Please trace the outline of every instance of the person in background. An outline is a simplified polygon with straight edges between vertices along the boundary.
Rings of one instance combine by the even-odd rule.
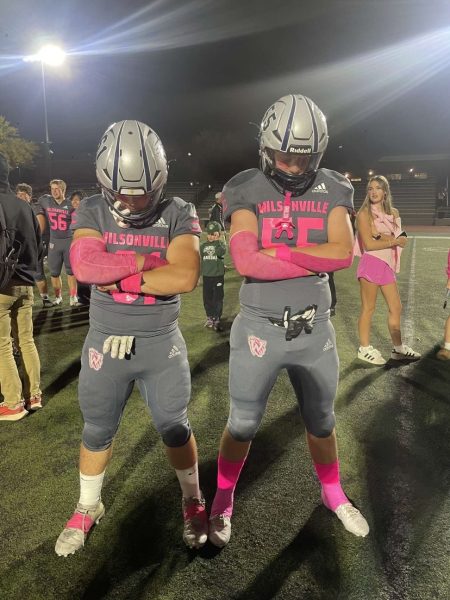
[[[200,226],[194,206],[177,197],[165,197],[168,169],[164,148],[157,134],[146,124],[133,120],[125,120],[111,125],[102,136],[96,159],[96,175],[103,191],[80,204],[73,227],[75,231],[70,254],[72,265],[79,280],[93,285],[90,308],[90,327],[83,347],[79,380],[79,400],[84,422],[80,455],[80,496],[75,511],[57,540],[55,550],[58,555],[67,556],[82,548],[89,531],[105,514],[101,493],[106,469],[112,454],[113,441],[121,421],[124,408],[136,383],[161,436],[167,456],[179,482],[183,519],[183,540],[190,548],[199,548],[207,542],[208,522],[204,499],[199,486],[196,442],[189,423],[187,409],[191,392],[191,378],[185,342],[178,326],[180,295],[194,289],[198,281],[200,268],[199,245]]]
[[[220,328],[220,319],[222,315],[224,294],[224,275],[225,269],[224,262],[224,258],[227,248],[225,240],[221,237],[221,227],[219,223],[211,220],[206,227],[207,241],[200,244],[201,265],[201,269],[203,280],[203,302],[207,319],[204,327],[212,328],[219,332]]]
[[[435,356],[440,360],[450,360],[450,314],[446,320],[444,331],[444,343]],[[444,304],[444,308],[450,307],[450,249],[448,253],[447,268],[446,272],[447,276],[446,297]]]
[[[75,211],[79,206],[82,200],[85,196],[84,192],[80,190],[75,190],[77,191],[72,192],[70,196],[70,203],[72,207]]]
[[[20,183],[16,185],[15,191],[18,198],[25,201],[30,204],[39,224],[42,237],[46,227],[46,220],[43,214],[40,206],[32,202],[32,187],[25,183]],[[44,267],[44,254],[39,261],[38,269],[35,274],[35,282],[41,298],[43,308],[49,308],[55,306],[48,296],[48,285]]]
[[[20,245],[17,265],[10,280],[0,291],[0,386],[4,399],[0,406],[0,421],[16,421],[25,417],[28,413],[42,407],[42,393],[40,387],[40,361],[33,335],[32,307],[34,302],[33,288],[34,284],[34,274],[43,255],[43,249],[39,225],[31,208],[27,202],[18,201],[11,189],[8,182],[9,167],[6,157],[0,153],[0,201],[5,217],[7,229],[13,231],[15,242]],[[11,333],[17,342],[22,357],[25,378],[22,384],[14,358],[11,340]]]
[[[392,360],[413,361],[420,359],[421,355],[403,343],[401,332],[401,318],[402,306],[395,275],[400,271],[400,255],[407,242],[407,237],[401,226],[399,211],[393,207],[392,197],[388,180],[383,175],[375,175],[368,180],[366,197],[356,217],[357,237],[354,251],[361,257],[357,269],[357,276],[360,285],[361,309],[358,325],[360,345],[357,354],[358,359],[374,365],[384,365],[386,361],[379,350],[375,349],[370,343],[371,327],[378,291],[381,291],[388,308],[388,326],[393,346],[390,357]]]
[[[50,238],[48,252],[48,265],[50,272],[51,280],[55,295],[54,305],[59,307],[62,303],[62,287],[61,272],[63,264],[66,272],[70,298],[68,303],[73,307],[79,306],[77,291],[77,283],[70,264],[69,253],[72,236],[70,228],[72,214],[74,210],[65,196],[66,184],[63,180],[53,178],[50,182],[50,195],[41,196],[38,201],[50,229]]]
[[[321,497],[325,506],[337,516],[347,530],[357,536],[367,536],[369,529],[366,520],[348,499],[341,486],[335,427],[334,402],[338,382],[339,366],[334,328],[329,319],[330,292],[327,273],[352,265],[353,235],[349,216],[353,210],[353,187],[344,176],[334,171],[318,168],[328,142],[327,124],[324,115],[311,99],[294,93],[274,102],[263,117],[259,137],[260,169],[249,169],[234,176],[224,187],[225,218],[231,221],[230,253],[238,273],[245,277],[240,292],[240,311],[231,328],[229,373],[230,401],[229,418],[221,439],[218,461],[217,489],[211,510],[209,540],[220,548],[229,543],[235,489],[253,440],[261,423],[271,391],[281,370],[287,370],[306,427],[308,444],[316,473],[321,485]],[[312,202],[310,189],[316,192]]]
[[[223,192],[217,192],[215,195],[215,201],[209,211],[209,217],[210,221],[218,222],[222,231],[225,231],[224,217],[223,204],[222,206],[223,200]]]

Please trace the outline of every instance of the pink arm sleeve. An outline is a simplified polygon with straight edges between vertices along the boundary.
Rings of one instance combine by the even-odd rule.
[[[136,262],[135,253],[118,254],[106,252],[106,244],[103,239],[90,237],[83,237],[73,241],[70,250],[70,262],[75,276],[78,281],[91,284],[109,284],[139,272]]]
[[[288,260],[294,264],[314,272],[332,272],[344,269],[350,267],[353,261],[353,253],[343,259],[318,257],[298,252],[292,252],[291,250]]]
[[[259,251],[257,238],[255,234],[249,231],[239,231],[232,236],[230,240],[230,253],[236,268],[240,275],[246,276],[265,281],[271,281],[296,278],[311,275],[311,273],[305,269],[289,262],[278,259],[264,254]]]
[[[155,255],[147,254],[145,255],[144,256],[144,262],[143,271],[147,271],[169,264],[167,260],[159,257]]]

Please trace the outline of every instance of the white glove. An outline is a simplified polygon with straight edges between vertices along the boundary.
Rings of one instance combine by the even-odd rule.
[[[130,355],[134,340],[134,336],[119,336],[113,335],[108,337],[105,341],[103,345],[103,354],[111,353],[111,358],[116,358],[123,359],[127,353]]]

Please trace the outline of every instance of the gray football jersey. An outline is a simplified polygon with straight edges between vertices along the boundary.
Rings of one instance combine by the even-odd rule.
[[[70,203],[70,200],[66,199],[60,204],[57,203],[51,195],[45,195],[38,198],[38,203],[43,210],[48,222],[50,234],[50,241],[57,239],[66,239],[72,237],[72,232],[70,228],[71,224],[73,210],[74,210]]]
[[[125,253],[136,252],[142,254],[153,254],[165,259],[169,243],[178,235],[191,234],[199,236],[201,231],[195,207],[179,198],[172,198],[164,201],[158,218],[151,226],[142,228],[121,228],[115,221],[105,200],[101,194],[85,199],[77,210],[71,229],[89,228],[101,232],[109,253]],[[175,328],[180,306],[180,295],[168,296],[154,296],[147,294],[137,294],[114,292],[113,294],[101,292],[93,287],[90,304],[90,323],[100,332],[112,334],[125,334],[146,337],[162,334]]]
[[[258,243],[260,249],[274,247],[281,244],[294,247],[309,246],[327,242],[328,216],[334,207],[343,206],[353,212],[353,187],[346,177],[336,172],[326,169],[319,169],[313,185],[302,196],[292,197],[289,201],[276,189],[259,169],[250,169],[237,174],[223,187],[225,220],[230,220],[233,212],[240,209],[247,209],[256,215],[258,222]],[[327,276],[313,275],[296,279],[273,281],[265,281],[249,278],[245,279],[240,291],[240,302],[247,312],[262,316],[280,318],[285,306],[290,306],[292,315],[313,303],[318,306],[316,321],[327,319],[331,300]]]

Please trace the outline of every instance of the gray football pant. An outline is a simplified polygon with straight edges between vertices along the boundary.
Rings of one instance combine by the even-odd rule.
[[[69,255],[72,238],[66,238],[62,239],[54,239],[49,243],[47,260],[50,273],[52,277],[60,277],[63,263],[67,275],[73,275],[73,271],[70,264],[70,259]]]
[[[229,386],[231,400],[228,429],[233,438],[239,441],[251,441],[256,434],[265,411],[269,395],[281,370],[286,368],[294,390],[307,431],[317,437],[326,437],[330,435],[335,425],[334,402],[338,381],[339,360],[337,354],[334,328],[329,320],[315,324],[312,333],[308,334],[303,331],[298,337],[286,342],[284,328],[275,326],[263,318],[255,320],[241,313],[236,318],[232,326],[230,340],[230,357]]]
[[[93,451],[102,451],[110,446],[119,426],[124,409],[135,381],[152,416],[156,428],[167,446],[177,447],[185,444],[189,439],[191,432],[187,415],[187,408],[191,392],[191,380],[185,342],[178,328],[170,333],[153,337],[136,337],[132,354],[126,359],[112,359],[110,353],[103,355],[103,344],[108,335],[99,332],[91,327],[84,343],[81,360],[81,368],[79,380],[79,401],[84,421],[82,440],[85,447]]]

